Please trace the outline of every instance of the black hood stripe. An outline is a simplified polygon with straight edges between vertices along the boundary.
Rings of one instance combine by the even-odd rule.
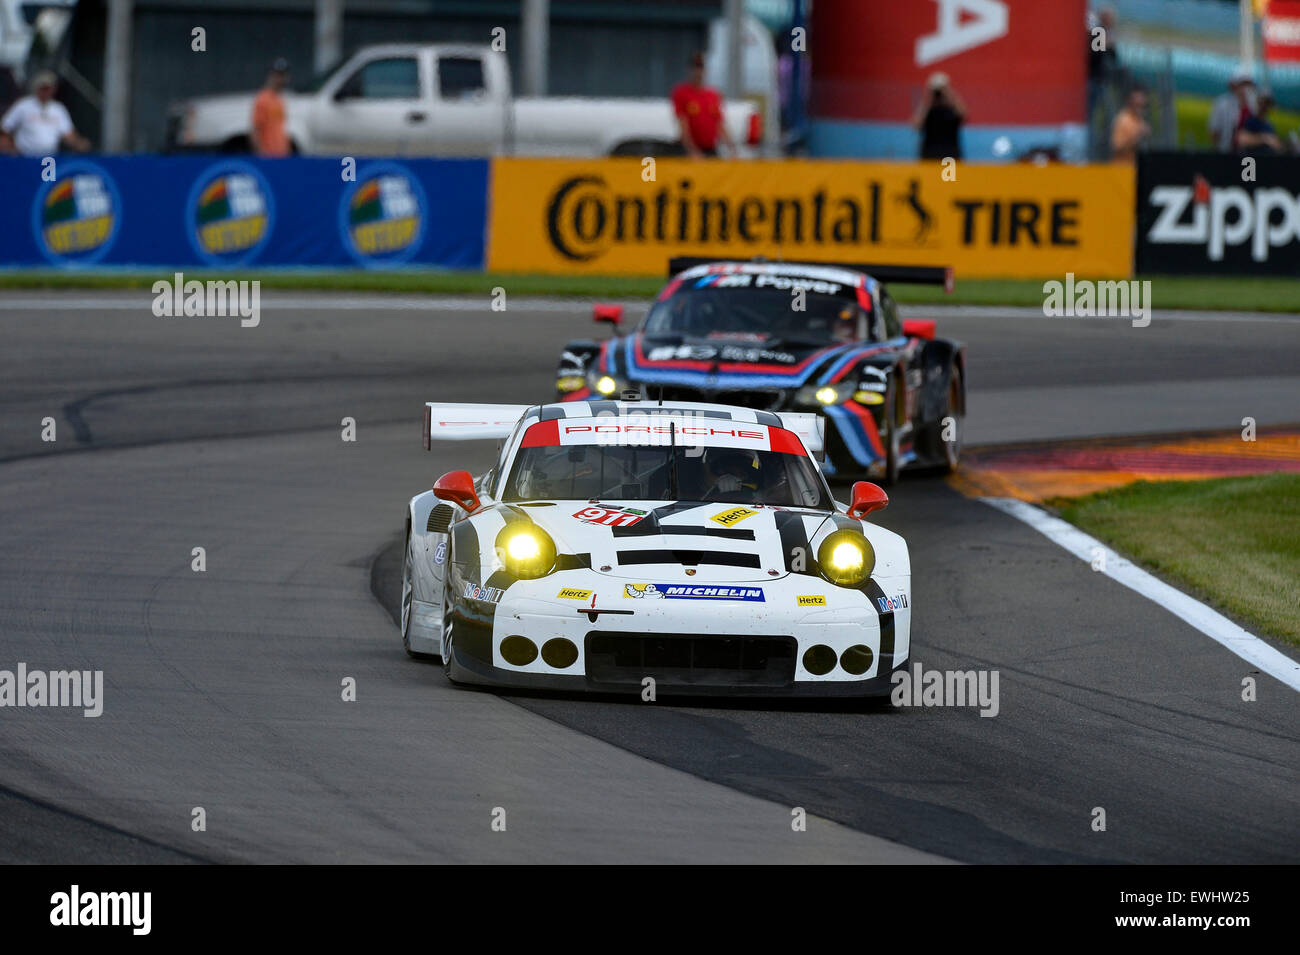
[[[760,556],[755,554],[692,550],[684,549],[654,549],[650,550],[626,551],[617,552],[618,563],[622,566],[630,566],[652,564],[669,564],[693,567],[701,564],[757,569],[762,567]]]
[[[859,589],[868,597],[878,614],[880,633],[880,645],[878,675],[884,675],[893,670],[895,647],[895,624],[893,611],[881,611],[879,601],[885,598],[884,591],[873,577]]]
[[[727,528],[707,526],[663,525],[652,515],[630,526],[612,526],[612,534],[614,538],[647,537],[659,535],[672,536],[704,536],[743,541],[755,541],[756,537],[753,529]]]
[[[788,573],[815,573],[815,559],[811,552],[811,547],[802,514],[783,511],[774,512],[776,528],[779,534],[785,567]],[[803,555],[802,570],[795,570],[795,562],[799,555]]]

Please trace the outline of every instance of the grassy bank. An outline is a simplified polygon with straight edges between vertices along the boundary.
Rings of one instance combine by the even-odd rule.
[[[1300,646],[1300,478],[1295,473],[1181,482],[1142,482],[1080,498],[1051,501],[1064,518],[1175,584],[1259,632]]]
[[[404,293],[487,295],[500,286],[510,295],[543,295],[567,297],[627,299],[650,298],[665,284],[662,276],[540,275],[446,271],[284,271],[238,272],[185,269],[187,279],[258,279],[265,289],[363,291]],[[1300,281],[1288,278],[1204,278],[1196,276],[1144,276],[1151,281],[1151,294],[1155,309],[1207,309],[1300,313]],[[934,304],[1042,307],[1044,279],[958,279],[954,293],[946,296],[941,288],[897,285],[890,290],[903,304]],[[50,270],[0,272],[0,289],[149,289],[158,278],[171,278],[167,270],[135,271],[70,271]]]

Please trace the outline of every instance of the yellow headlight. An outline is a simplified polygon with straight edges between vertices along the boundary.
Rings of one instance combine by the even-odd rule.
[[[518,579],[534,579],[546,576],[554,570],[557,553],[553,539],[545,531],[533,524],[517,522],[508,525],[499,533],[496,542],[497,554],[506,571]]]
[[[869,577],[874,568],[875,558],[874,551],[867,539],[861,533],[845,529],[834,532],[825,539],[818,550],[818,561],[822,575],[830,582],[838,586],[854,588],[861,586]]]
[[[536,560],[540,553],[540,547],[534,535],[519,533],[510,538],[507,543],[507,553],[512,560],[518,561]]]
[[[606,375],[599,378],[595,384],[595,389],[601,394],[606,396],[614,394],[618,388],[618,383],[611,377]]]
[[[838,397],[836,390],[830,387],[822,387],[815,392],[816,399],[823,404],[827,405],[834,404]]]

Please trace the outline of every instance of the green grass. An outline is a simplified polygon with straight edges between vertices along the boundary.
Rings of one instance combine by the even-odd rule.
[[[1257,631],[1300,646],[1300,489],[1300,474],[1281,474],[1176,482],[1142,482],[1076,499],[1058,499],[1049,503],[1067,520],[1175,584]]]
[[[305,289],[487,295],[496,287],[504,288],[508,295],[542,295],[591,298],[650,298],[665,285],[662,277],[509,274],[450,271],[288,271],[234,272],[214,270],[184,269],[187,279],[259,280],[266,289]],[[1300,281],[1287,278],[1254,278],[1179,276],[1144,276],[1152,281],[1151,294],[1156,309],[1219,309],[1300,313]],[[959,279],[954,293],[946,296],[940,287],[894,285],[890,291],[904,304],[957,304],[1040,307],[1043,302],[1043,279]],[[0,289],[149,289],[155,280],[171,277],[171,271],[162,268],[150,271],[68,271],[60,270],[0,271]]]
[[[1208,150],[1212,148],[1207,125],[1213,102],[1211,98],[1186,95],[1179,95],[1174,98],[1178,125],[1178,144],[1180,148],[1195,148]],[[1274,107],[1269,114],[1269,119],[1275,127],[1280,138],[1285,141],[1293,130],[1300,130],[1300,113]]]

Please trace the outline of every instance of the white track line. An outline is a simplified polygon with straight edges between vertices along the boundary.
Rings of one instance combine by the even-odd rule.
[[[987,504],[1022,521],[1083,561],[1092,563],[1098,549],[1105,554],[1105,567],[1100,572],[1153,601],[1211,638],[1241,658],[1295,690],[1300,691],[1300,663],[1285,655],[1214,610],[1146,572],[1072,525],[1027,502],[1009,498],[980,498]]]
[[[375,312],[396,311],[463,312],[493,312],[490,295],[455,295],[336,291],[320,292],[266,289],[261,292],[262,310],[303,310]],[[0,292],[0,317],[7,311],[131,311],[149,309],[154,297],[151,292],[106,290],[100,295],[81,289],[64,292]],[[1062,323],[1105,322],[1129,324],[1129,318],[1092,319],[1043,316],[1041,308],[1018,306],[935,305],[905,305],[900,308],[904,317],[995,319],[1033,319]],[[1300,314],[1155,309],[1152,321],[1210,321],[1225,322],[1300,323]],[[508,298],[508,311],[534,312],[581,313],[590,308],[592,298],[524,296]],[[648,308],[649,299],[599,298],[638,312]]]

